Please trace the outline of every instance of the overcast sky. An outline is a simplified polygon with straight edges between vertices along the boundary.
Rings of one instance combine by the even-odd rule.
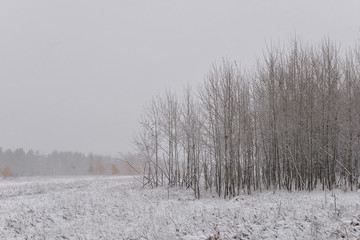
[[[339,42],[345,47],[359,43],[360,17],[360,1],[333,1],[329,0],[315,1],[264,0],[260,1],[184,1],[118,0],[114,1],[68,0],[0,0],[0,146],[4,149],[22,147],[27,150],[32,149],[45,153],[55,150],[90,152],[117,156],[117,152],[134,151],[129,139],[137,127],[137,122],[143,106],[152,96],[169,88],[179,91],[187,84],[196,85],[202,81],[212,63],[224,57],[237,60],[250,67],[261,53],[267,42],[287,42],[295,33],[302,36],[302,40],[317,43],[326,35]]]

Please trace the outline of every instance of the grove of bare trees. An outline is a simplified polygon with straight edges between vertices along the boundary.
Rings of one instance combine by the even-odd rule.
[[[215,191],[219,196],[230,197],[243,193],[268,189],[305,190],[342,188],[352,190],[359,189],[360,127],[360,47],[343,50],[335,43],[326,38],[319,44],[306,44],[297,39],[293,39],[287,48],[271,47],[267,48],[262,59],[258,61],[254,71],[247,71],[234,62],[225,59],[219,64],[214,64],[201,85],[196,90],[188,86],[181,97],[170,91],[161,96],[157,96],[145,106],[140,122],[140,129],[134,139],[134,143],[145,158],[143,179],[145,184],[156,186],[162,185],[187,187],[193,189],[195,196],[199,198],[201,189]]]

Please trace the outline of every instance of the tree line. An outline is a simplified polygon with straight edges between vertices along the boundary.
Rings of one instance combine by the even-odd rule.
[[[9,149],[3,151],[0,147],[0,176],[6,177],[27,176],[43,176],[66,175],[126,175],[137,174],[135,170],[141,169],[141,163],[139,159],[141,156],[129,153],[121,156],[120,158],[116,158],[108,156],[97,155],[91,153],[85,154],[77,152],[63,151],[54,151],[49,154],[41,154],[37,151],[30,150],[26,152],[21,148],[13,150]]]
[[[196,197],[200,198],[200,189],[215,191],[219,196],[230,197],[243,193],[273,189],[299,190],[330,189],[340,186],[344,189],[355,190],[359,188],[360,126],[360,50],[358,46],[344,50],[340,46],[326,37],[320,44],[307,44],[296,38],[285,47],[270,46],[265,50],[262,59],[258,60],[252,71],[243,69],[237,62],[225,59],[219,64],[213,64],[201,85],[194,89],[187,87],[181,97],[169,90],[162,95],[157,95],[145,106],[139,123],[140,127],[134,138],[134,143],[145,158],[143,178],[144,184],[191,187]]]

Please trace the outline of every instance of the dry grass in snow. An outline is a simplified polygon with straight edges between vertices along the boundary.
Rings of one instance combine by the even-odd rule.
[[[321,191],[311,192],[272,192],[256,193],[250,196],[242,195],[229,200],[220,199],[207,192],[200,201],[194,199],[191,191],[180,189],[171,189],[168,200],[167,188],[149,189],[142,189],[132,177],[55,177],[53,178],[32,178],[4,179],[0,180],[0,239],[343,239],[360,239],[360,193],[351,192],[345,193],[338,191],[325,193]]]

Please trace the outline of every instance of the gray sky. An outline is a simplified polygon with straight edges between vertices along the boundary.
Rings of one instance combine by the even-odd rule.
[[[114,1],[70,0],[0,0],[0,145],[4,148],[17,148],[34,149],[46,153],[56,149],[114,155],[133,150],[129,140],[136,127],[143,105],[154,95],[168,88],[180,91],[188,83],[195,85],[202,81],[212,63],[224,57],[238,60],[245,65],[251,66],[268,41],[286,43],[296,32],[306,41],[317,42],[326,34],[346,47],[359,42],[360,16],[360,1],[342,1],[338,0],[306,1],[273,0],[253,1],[184,1],[118,0]]]

